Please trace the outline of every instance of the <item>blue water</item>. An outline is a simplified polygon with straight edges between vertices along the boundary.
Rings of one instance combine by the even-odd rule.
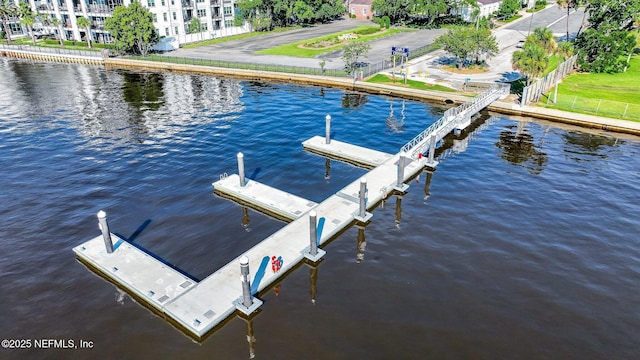
[[[2,358],[214,358],[311,359],[494,359],[499,358],[632,359],[640,348],[640,247],[639,242],[640,138],[483,114],[475,130],[464,140],[447,140],[436,172],[418,176],[403,197],[392,196],[379,206],[366,229],[350,228],[326,247],[327,255],[316,270],[303,265],[261,297],[265,302],[259,315],[249,324],[235,317],[199,345],[77,262],[71,248],[99,234],[96,211],[106,210],[111,229],[197,279],[202,279],[285,224],[212,194],[211,183],[224,173],[236,173],[236,152],[244,152],[247,173],[259,181],[319,203],[367,171],[325,159],[302,150],[301,141],[324,133],[325,114],[332,115],[332,136],[338,140],[392,153],[443,114],[444,109],[427,104],[316,87],[304,87],[181,74],[110,71],[97,67],[0,60],[0,247],[0,334],[2,339],[65,339],[93,341],[94,349],[2,349]]]

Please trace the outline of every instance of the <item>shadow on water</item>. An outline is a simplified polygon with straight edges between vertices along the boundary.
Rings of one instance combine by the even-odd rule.
[[[122,235],[117,233],[113,233],[122,239],[124,239],[123,242],[126,242],[147,254],[148,255],[181,274],[187,277],[195,282],[199,282],[202,280],[185,271],[170,263],[168,261],[139,244],[134,241],[148,226],[152,221],[151,219],[147,219],[128,237]],[[122,244],[119,242],[114,245],[114,250]]]
[[[256,180],[258,176],[261,171],[261,168],[259,167],[258,166],[248,178],[255,181]]]

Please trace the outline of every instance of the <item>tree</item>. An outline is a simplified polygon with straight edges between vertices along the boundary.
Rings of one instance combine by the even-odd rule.
[[[565,8],[567,9],[566,34],[566,41],[569,41],[569,19],[570,11],[571,9],[575,9],[579,6],[580,2],[580,0],[557,0],[557,4],[559,8],[563,9]]]
[[[445,34],[436,39],[436,43],[446,51],[455,56],[458,60],[458,68],[465,66],[465,61],[471,56],[475,57],[475,62],[479,64],[479,59],[481,55],[492,56],[498,52],[498,44],[496,38],[492,34],[490,30],[482,27],[477,30],[469,27],[457,27],[450,30]]]
[[[158,36],[153,24],[153,15],[148,9],[140,5],[139,1],[134,1],[128,6],[117,6],[112,16],[107,18],[105,22],[105,29],[114,37],[116,49],[119,51],[131,52],[146,56],[150,49],[158,41]]]
[[[28,32],[31,36],[34,44],[36,43],[35,35],[32,29],[32,25],[35,23],[35,15],[30,7],[29,3],[21,2],[19,6],[19,14],[21,19],[20,22],[21,25],[26,25]]]
[[[412,0],[413,3],[411,7],[412,13],[420,16],[427,19],[427,25],[432,25],[437,18],[440,14],[445,13],[449,6],[446,0]]]
[[[535,29],[533,33],[527,37],[526,41],[535,43],[545,50],[546,54],[553,54],[556,48],[556,42],[554,38],[553,32],[548,28],[544,28],[540,27]]]
[[[609,0],[590,0],[588,5],[589,13],[589,24],[587,29],[576,38],[575,45],[578,56],[578,64],[582,70],[593,72],[605,72],[610,73],[623,71],[628,65],[627,59],[633,50],[635,43],[634,36],[627,31],[632,29],[635,15],[640,13],[640,0],[615,1]]]
[[[90,20],[91,19],[89,19],[85,17],[80,17],[76,19],[77,25],[77,26],[85,29],[85,37],[87,42],[87,46],[91,49],[91,34],[90,29],[92,24]]]
[[[370,49],[370,45],[366,42],[360,41],[354,41],[347,44],[343,47],[343,53],[342,58],[345,63],[345,68],[348,74],[355,70],[355,66],[358,62],[361,57],[367,57]]]
[[[521,51],[515,51],[512,56],[512,63],[513,69],[517,70],[524,74],[527,78],[527,87],[531,82],[532,80],[541,76],[547,68],[549,61],[547,54],[541,46],[533,42],[526,41]]]
[[[565,42],[561,42],[557,45],[555,53],[560,56],[565,60],[572,56],[574,53],[574,47],[572,43],[567,41],[563,41]]]
[[[64,46],[62,25],[62,21],[58,18],[56,17],[52,17],[48,20],[51,25],[52,26],[57,28],[58,34],[58,38],[61,46]]]
[[[505,18],[509,18],[516,14],[522,7],[522,1],[520,0],[503,0],[498,9],[497,14]]]
[[[0,19],[2,23],[5,35],[8,43],[12,42],[11,41],[11,30],[8,24],[9,20],[17,16],[19,11],[15,4],[7,0],[0,0]]]
[[[411,0],[399,0],[395,1],[383,0],[372,0],[372,10],[379,16],[388,16],[393,24],[399,21],[407,18],[410,12],[410,8]]]

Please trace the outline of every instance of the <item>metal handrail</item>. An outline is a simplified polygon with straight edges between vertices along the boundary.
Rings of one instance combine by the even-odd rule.
[[[447,134],[457,125],[465,119],[467,114],[470,116],[481,110],[500,97],[508,95],[510,87],[510,84],[493,84],[491,87],[480,94],[471,101],[449,109],[435,122],[426,129],[411,140],[401,148],[401,152],[408,154],[411,158],[415,157],[419,149],[421,153],[425,152],[428,148],[427,140],[432,136],[436,135],[436,142],[441,140]]]

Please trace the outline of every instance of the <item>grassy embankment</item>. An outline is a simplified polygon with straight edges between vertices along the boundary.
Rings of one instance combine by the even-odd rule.
[[[563,110],[588,114],[605,116],[635,121],[640,121],[640,72],[640,55],[636,55],[631,58],[630,66],[626,73],[607,74],[577,73],[567,76],[558,87],[557,104],[553,104],[553,89],[549,93],[550,100],[543,99],[538,105]]]
[[[416,89],[420,90],[424,90],[446,92],[458,92],[451,88],[436,84],[430,84],[420,81],[412,80],[408,79],[405,85],[401,76],[397,76],[394,83],[393,80],[390,76],[382,74],[376,74],[376,75],[366,80],[366,82],[386,84],[400,87]]]

